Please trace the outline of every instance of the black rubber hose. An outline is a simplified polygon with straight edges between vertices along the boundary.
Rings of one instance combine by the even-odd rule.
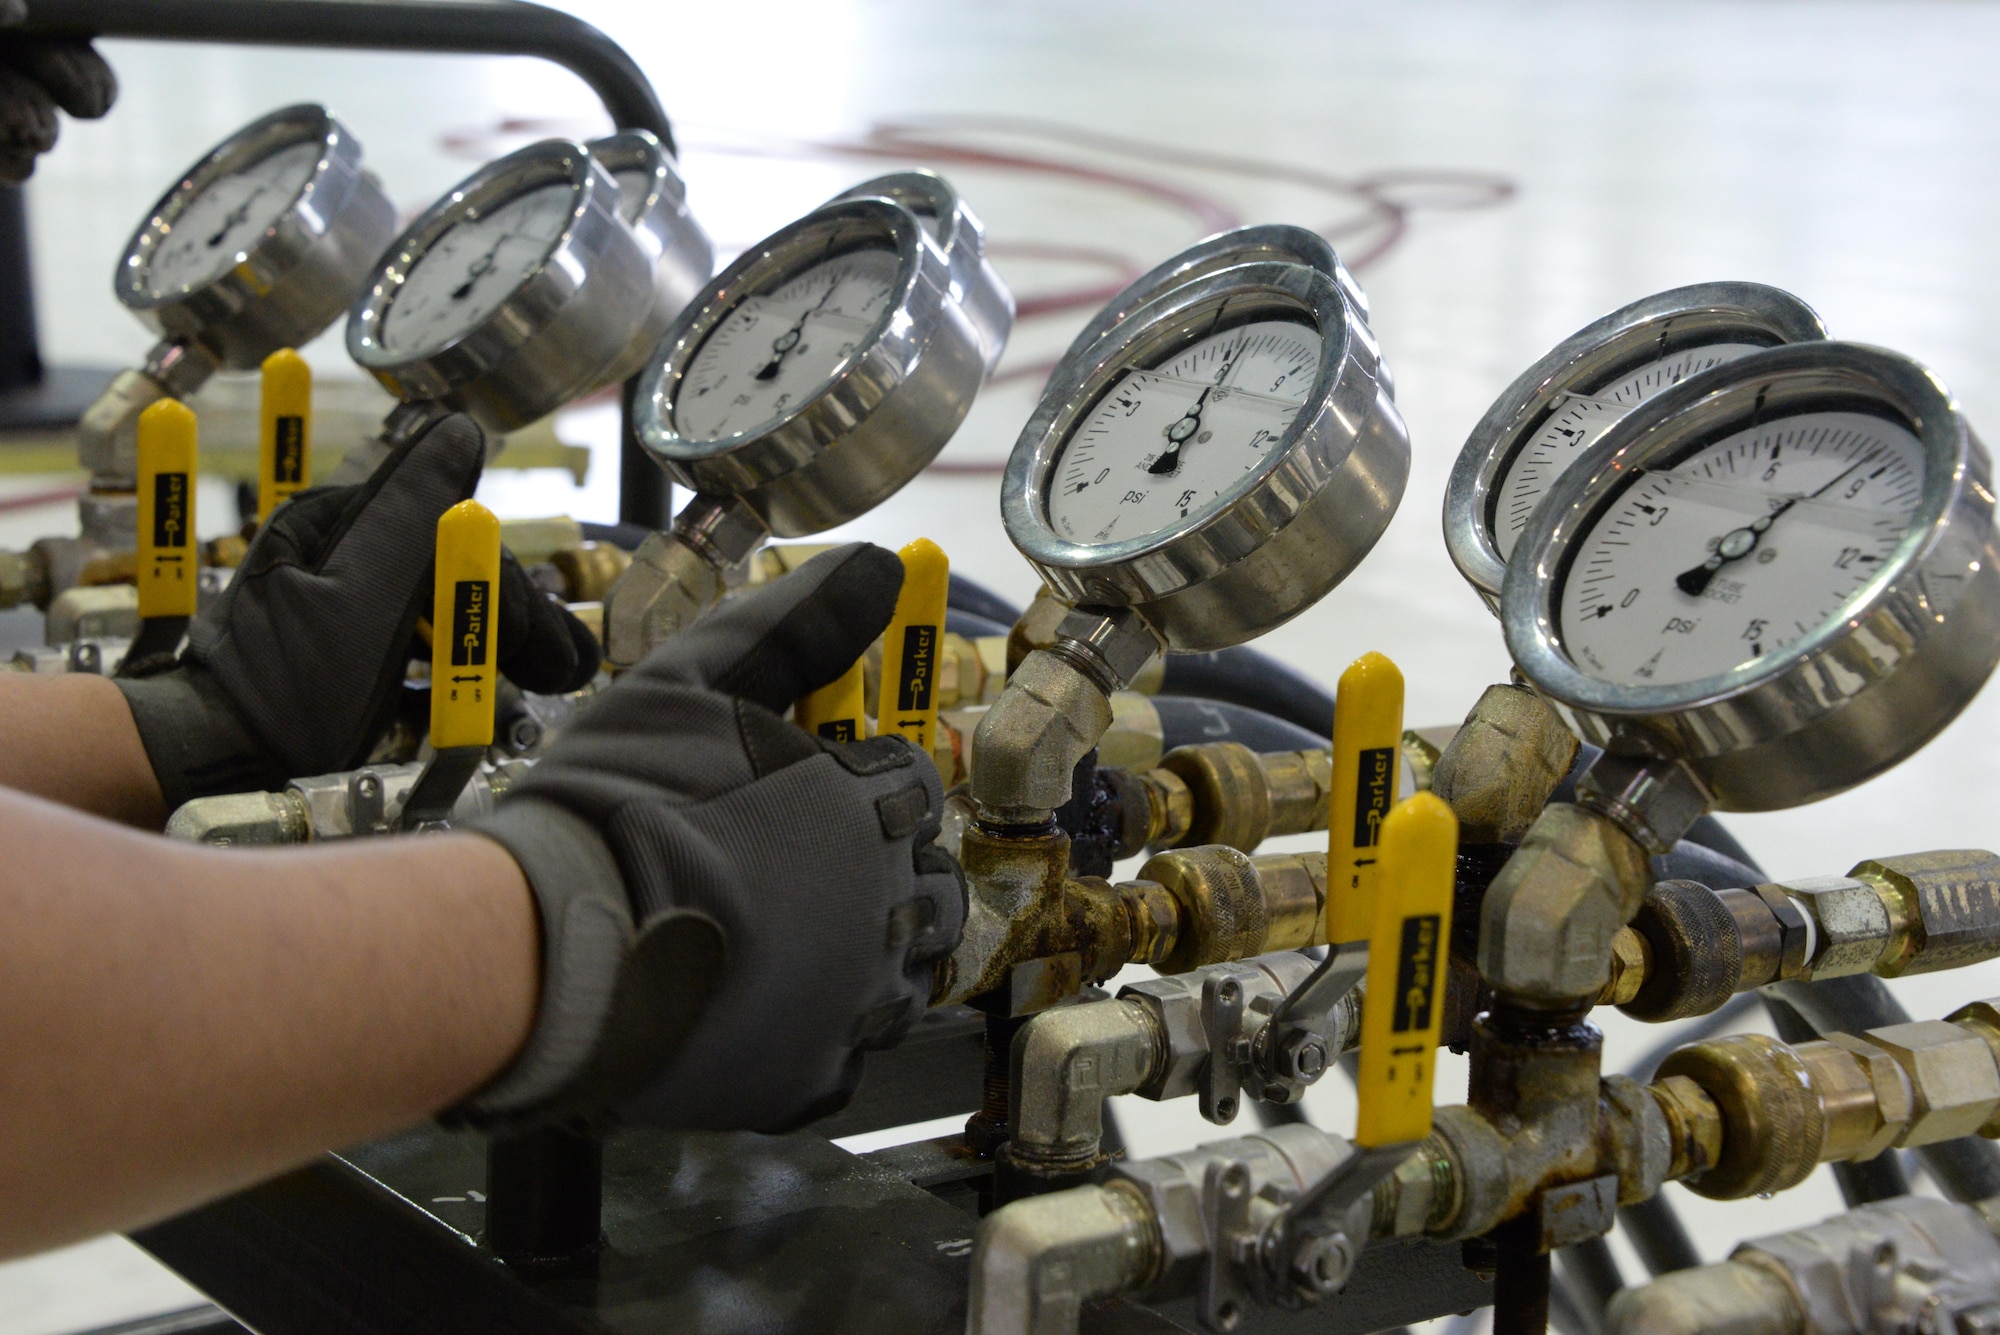
[[[1759,868],[1723,854],[1690,839],[1682,839],[1667,855],[1652,858],[1652,869],[1656,880],[1679,879],[1695,881],[1714,890],[1752,888],[1767,879]]]
[[[1284,720],[1315,735],[1315,745],[1329,745],[1334,711],[1334,698],[1323,686],[1296,670],[1267,655],[1245,646],[1210,653],[1167,656],[1160,693],[1204,698],[1250,708]]]
[[[1286,720],[1254,709],[1211,699],[1196,699],[1162,694],[1152,700],[1161,718],[1164,748],[1208,742],[1235,741],[1261,753],[1326,747],[1328,741]]]
[[[1010,627],[972,612],[947,606],[946,628],[948,632],[971,638],[1008,635]]]
[[[1600,1335],[1608,1329],[1606,1313],[1611,1299],[1625,1287],[1624,1278],[1607,1240],[1602,1237],[1594,1237],[1561,1249],[1557,1255],[1558,1271],[1581,1318],[1595,1335]]]
[[[1653,1276],[1699,1267],[1703,1262],[1671,1201],[1666,1198],[1664,1184],[1661,1192],[1650,1198],[1621,1208],[1618,1213],[1619,1223],[1637,1254]]]
[[[947,605],[949,609],[969,613],[1000,625],[1004,634],[1020,618],[1021,610],[994,592],[953,570],[948,577]]]
[[[1829,1165],[1848,1209],[1908,1194],[1912,1188],[1895,1151],[1889,1149],[1871,1160],[1860,1162],[1838,1162]],[[1817,1040],[1819,1033],[1795,1008],[1778,996],[1765,994],[1763,1000],[1778,1037],[1788,1043],[1795,1044]]]
[[[579,526],[584,538],[589,541],[608,542],[628,552],[635,550],[654,530],[642,524],[626,522],[608,524],[588,521],[582,521]]]
[[[1858,1034],[1868,1029],[1909,1022],[1909,1014],[1879,978],[1866,974],[1809,982],[1790,981],[1773,984],[1771,990],[1819,1033],[1838,1032]],[[1914,1149],[1924,1168],[1947,1198],[1964,1203],[2000,1195],[2000,1150],[1990,1141],[1974,1136]]]

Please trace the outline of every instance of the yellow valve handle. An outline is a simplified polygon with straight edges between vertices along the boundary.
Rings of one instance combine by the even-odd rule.
[[[819,737],[840,742],[856,741],[867,737],[864,692],[864,665],[858,659],[841,677],[796,702],[793,715],[798,726]]]
[[[1382,823],[1380,885],[1372,931],[1359,1056],[1357,1146],[1372,1148],[1421,1140],[1431,1133],[1435,1063],[1445,1001],[1447,947],[1451,923],[1458,831],[1457,820],[1447,803],[1429,793],[1420,793],[1397,805]]]
[[[308,363],[295,351],[286,347],[273,353],[262,362],[258,491],[258,523],[264,524],[279,504],[312,484],[311,449],[312,374]]]
[[[949,568],[945,553],[929,539],[919,538],[899,550],[906,574],[895,612],[883,639],[881,699],[878,704],[878,731],[900,733],[927,755],[932,754],[937,720],[936,677],[946,611]]]
[[[1404,678],[1395,664],[1384,655],[1370,651],[1349,666],[1338,681],[1332,740],[1332,785],[1330,793],[1325,940],[1339,945],[1369,937],[1373,928],[1382,823],[1395,803],[1404,700]]]
[[[191,617],[197,609],[198,554],[193,535],[195,520],[194,487],[197,469],[197,424],[194,412],[176,399],[163,399],[146,408],[138,419],[136,436],[138,464],[138,535],[136,576],[140,618]]]
[[[438,521],[433,616],[430,740],[436,750],[492,744],[497,676],[497,606],[501,543],[498,517],[474,500],[454,504]]]

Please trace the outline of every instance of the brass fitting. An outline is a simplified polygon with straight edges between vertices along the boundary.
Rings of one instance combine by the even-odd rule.
[[[612,542],[581,541],[571,546],[560,548],[549,555],[549,562],[562,578],[564,601],[572,603],[605,601],[612,588],[630,565],[633,557]]]
[[[616,669],[633,667],[656,645],[690,625],[722,596],[723,571],[672,535],[655,533],[647,536],[603,597],[605,660]]]
[[[1630,926],[1618,930],[1612,941],[1609,979],[1594,1004],[1622,1006],[1633,1001],[1652,971],[1652,952],[1648,939]]]
[[[17,607],[27,603],[45,604],[47,600],[46,590],[47,572],[45,563],[36,560],[36,552],[32,549],[24,552],[0,550],[0,609]]]
[[[1173,947],[1153,964],[1159,972],[1170,975],[1209,964],[1324,943],[1323,914],[1326,891],[1326,855],[1317,853],[1251,856],[1224,846],[1206,846],[1157,854],[1140,869],[1140,880],[1162,886],[1182,912]]]
[[[1049,650],[1037,650],[1011,675],[999,699],[988,709],[975,730],[973,749],[977,759],[971,778],[971,793],[982,821],[998,825],[1029,826],[1045,822],[1069,797],[1073,770],[1109,727],[1113,716],[1107,691],[1068,658]]]
[[[633,666],[659,643],[692,623],[722,596],[726,573],[746,561],[769,534],[762,520],[737,497],[695,496],[676,517],[671,534],[649,534],[604,595],[605,658],[615,670]]]
[[[1011,677],[1032,652],[1053,648],[1057,628],[1073,608],[1044,586],[1036,594],[1010,631],[1007,641],[1004,676]]]
[[[1478,961],[1481,975],[1496,994],[1538,1009],[1559,1010],[1583,1006],[1600,995],[1609,980],[1613,940],[1634,916],[1652,880],[1648,854],[1617,822],[1577,806],[1559,803],[1547,806],[1486,892],[1481,912]]]
[[[1159,855],[1142,867],[1140,880],[1115,884],[1095,877],[1068,877],[1069,840],[1058,832],[1016,836],[995,834],[974,824],[962,831],[958,854],[969,884],[967,925],[959,947],[939,968],[933,991],[934,1005],[1004,990],[1012,1015],[1033,1014],[1073,995],[1086,983],[1102,981],[1129,963],[1148,964],[1165,973],[1323,942],[1324,855],[1309,854],[1250,857],[1226,848],[1203,848]]]
[[[1332,778],[1331,751],[1322,749],[1260,754],[1235,741],[1184,746],[1167,753],[1156,769],[1144,776],[1153,818],[1145,843],[1156,848],[1217,844],[1250,853],[1268,837],[1326,829]]]
[[[1649,889],[1632,925],[1650,948],[1643,976],[1631,996],[1621,1001],[1603,994],[1635,1019],[1663,1021],[1710,1013],[1735,994],[1779,981],[1823,979],[1869,972],[1888,977],[1959,967],[2000,956],[2000,858],[1980,850],[1947,850],[1865,861],[1846,874],[1716,891],[1689,881],[1664,881]]]
[[[1660,1078],[1685,1077],[1715,1104],[1723,1127],[1720,1154],[1716,1164],[1687,1182],[1697,1193],[1724,1200],[1781,1190],[1799,1183],[1821,1162],[1868,1160],[1891,1148],[1911,1148],[1970,1135],[2000,1133],[2000,1008],[1990,1001],[1968,1005],[1944,1021],[1923,1021],[1880,1027],[1859,1036],[1832,1033],[1819,1041],[1790,1045],[1759,1035],[1738,1035],[1691,1045],[1670,1055],[1660,1068]]]
[[[1430,789],[1451,806],[1460,823],[1461,840],[1468,843],[1518,843],[1573,765],[1580,743],[1544,699],[1526,686],[1502,684],[1487,688],[1431,768]]]

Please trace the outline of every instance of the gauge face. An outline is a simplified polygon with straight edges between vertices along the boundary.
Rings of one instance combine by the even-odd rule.
[[[1570,394],[1541,425],[1509,462],[1492,501],[1492,535],[1501,559],[1508,559],[1542,497],[1589,443],[1638,404],[1691,375],[1760,350],[1761,344],[1724,343],[1686,349],[1636,369],[1617,381],[1586,394]]]
[[[1049,522],[1066,540],[1088,544],[1128,541],[1192,526],[1234,498],[1251,482],[1283,438],[1316,380],[1322,339],[1310,325],[1286,320],[1265,320],[1204,338],[1153,369],[1128,371],[1079,424],[1053,462],[1045,500]]]
[[[414,262],[394,294],[382,323],[381,347],[395,356],[412,357],[435,352],[482,324],[542,265],[561,238],[570,221],[577,188],[567,181],[537,186],[475,216],[469,214],[440,234]]]
[[[674,419],[678,432],[690,441],[711,441],[771,427],[819,393],[848,361],[867,345],[892,297],[900,265],[897,252],[882,247],[850,251],[811,266],[768,293],[754,293],[743,298],[692,356],[675,398]]]
[[[288,145],[239,170],[212,181],[188,199],[153,252],[146,275],[146,290],[155,297],[200,287],[226,274],[267,230],[283,216],[311,178],[325,146],[317,139]]]
[[[1826,411],[1784,417],[1721,439],[1665,471],[1643,470],[1578,538],[1557,607],[1557,633],[1570,659],[1586,674],[1618,686],[1667,686],[1699,681],[1783,651],[1839,615],[1852,597],[1882,569],[1904,537],[1923,493],[1923,446],[1907,429],[1882,419],[1854,412]]]

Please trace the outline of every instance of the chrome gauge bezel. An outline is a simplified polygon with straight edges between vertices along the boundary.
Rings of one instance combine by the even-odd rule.
[[[946,256],[951,277],[951,297],[963,310],[981,339],[985,371],[989,376],[996,368],[1011,334],[1016,310],[1013,294],[986,257],[983,225],[946,178],[928,170],[913,170],[879,176],[848,189],[828,203],[871,197],[887,198],[933,224],[935,241]]]
[[[808,537],[862,515],[911,481],[942,449],[968,412],[985,372],[981,342],[966,314],[951,298],[947,258],[910,211],[883,198],[865,198],[828,204],[750,248],[715,278],[678,318],[640,379],[634,412],[639,440],[675,481],[702,494],[740,496],[777,537]],[[690,440],[679,433],[673,404],[698,350],[747,296],[772,290],[824,260],[868,247],[891,250],[898,265],[890,300],[865,343],[837,367],[830,381],[775,422],[713,440]]]
[[[650,259],[617,213],[618,188],[611,176],[581,144],[545,139],[483,166],[426,211],[382,255],[369,284],[350,312],[346,338],[351,357],[404,402],[436,401],[468,414],[492,430],[509,431],[538,419],[594,386],[625,351],[653,307]],[[535,187],[565,181],[574,190],[568,222],[549,253],[488,316],[441,347],[412,355],[388,351],[380,340],[398,290],[420,258],[465,215],[504,203]]]
[[[322,105],[303,103],[281,108],[252,121],[204,155],[161,196],[130,239],[113,276],[118,301],[164,338],[201,342],[231,369],[252,369],[277,348],[303,345],[337,319],[366,281],[370,267],[396,230],[395,209],[372,174],[363,169],[361,146],[350,131]],[[315,141],[322,147],[315,169],[277,221],[229,268],[208,282],[157,294],[148,287],[150,260],[190,201],[207,186],[291,145]]]
[[[1258,224],[1229,230],[1201,240],[1135,279],[1088,321],[1069,346],[1051,376],[1062,373],[1072,361],[1085,357],[1094,344],[1136,311],[1178,287],[1237,265],[1269,262],[1302,264],[1327,274],[1339,285],[1351,309],[1364,324],[1370,318],[1367,297],[1331,246],[1320,234],[1291,224]]]
[[[1354,569],[1388,527],[1407,481],[1410,446],[1373,336],[1339,283],[1324,270],[1299,264],[1268,262],[1236,265],[1169,289],[1113,326],[1087,354],[1057,368],[1011,454],[1003,487],[1002,516],[1013,543],[1056,592],[1074,604],[1136,608],[1173,652],[1198,652],[1230,647],[1266,632],[1308,608]],[[1097,546],[1060,537],[1048,518],[1048,486],[1070,436],[1128,371],[1154,366],[1219,329],[1274,314],[1318,329],[1323,351],[1314,383],[1282,439],[1237,498],[1175,530]]]
[[[670,153],[652,132],[642,129],[632,129],[586,142],[585,147],[615,178],[621,173],[643,173],[650,181],[644,197],[633,211],[628,225],[652,262],[656,295],[655,307],[615,364],[599,377],[600,385],[624,380],[642,366],[681,310],[691,302],[714,273],[715,252],[712,241],[687,207],[685,184]],[[625,215],[622,187],[619,214]]]
[[[1826,340],[1828,334],[1814,310],[1792,294],[1761,284],[1732,281],[1695,284],[1662,292],[1620,308],[1572,334],[1514,380],[1479,420],[1454,464],[1445,495],[1444,526],[1447,549],[1459,572],[1497,615],[1507,567],[1493,535],[1498,488],[1522,448],[1571,395],[1595,393],[1638,368],[1684,349],[1727,342],[1752,342],[1774,346]]]
[[[1610,427],[1557,482],[1521,537],[1503,587],[1502,616],[1508,647],[1521,671],[1585,739],[1613,751],[1683,761],[1711,791],[1720,810],[1780,810],[1828,796],[1873,777],[1915,752],[1960,713],[2000,661],[2000,543],[1996,542],[1990,460],[1945,388],[1930,371],[1899,354],[1858,344],[1823,342],[1768,349],[1710,370],[1656,396]],[[1611,684],[1580,671],[1564,652],[1555,617],[1573,546],[1644,468],[1664,467],[1755,423],[1831,406],[1869,412],[1907,427],[1923,445],[1925,473],[1920,503],[1896,552],[1836,616],[1787,649],[1700,681],[1644,687]]]

